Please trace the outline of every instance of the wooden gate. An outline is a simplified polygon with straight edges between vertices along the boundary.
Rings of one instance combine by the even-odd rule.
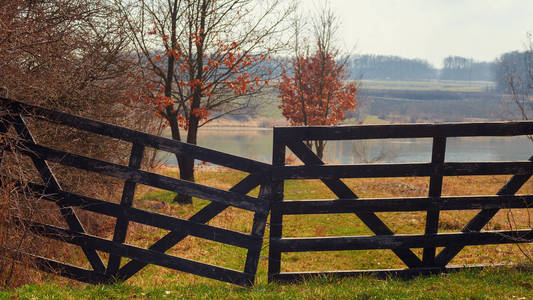
[[[45,184],[28,183],[28,187],[44,199],[56,203],[69,228],[62,228],[29,220],[16,220],[30,228],[33,233],[81,247],[92,268],[86,269],[50,259],[33,255],[36,266],[42,270],[84,282],[99,283],[128,279],[149,264],[157,265],[214,279],[246,286],[254,283],[269,207],[269,183],[270,165],[208,149],[159,137],[108,124],[6,99],[0,97],[0,107],[9,113],[5,123],[0,123],[0,134],[8,131],[12,125],[19,137],[17,151],[30,157]],[[121,165],[58,150],[37,144],[26,124],[28,116],[132,143],[129,165]],[[249,173],[244,179],[227,191],[140,170],[145,146],[189,157]],[[117,204],[76,194],[62,189],[47,162],[56,163],[124,180],[121,203]],[[165,254],[172,247],[188,236],[192,236],[247,249],[247,255],[243,272]],[[208,205],[187,220],[138,209],[132,206],[136,184],[141,184],[188,195],[211,201]],[[248,234],[211,226],[205,224],[230,206],[254,212],[252,231]],[[81,209],[116,218],[115,230],[112,241],[86,233],[73,208]],[[146,249],[130,245],[125,243],[129,222],[135,222],[171,231]],[[106,266],[97,251],[108,252],[110,257]],[[246,196],[256,186],[261,186],[258,197]],[[120,268],[122,258],[132,259]],[[4,146],[1,150],[14,150]]]
[[[522,122],[388,125],[333,127],[291,127],[274,129],[273,180],[268,280],[292,280],[313,275],[334,275],[347,276],[368,273],[387,276],[393,274],[408,276],[415,274],[447,271],[447,264],[467,245],[478,245],[531,242],[533,237],[533,230],[501,231],[479,231],[503,208],[525,208],[533,206],[533,195],[514,195],[531,176],[533,169],[532,157],[529,161],[497,162],[445,162],[446,141],[448,137],[533,135],[533,121]],[[306,146],[305,141],[322,140],[344,140],[391,139],[413,138],[429,138],[433,139],[431,163],[327,165]],[[301,272],[281,272],[282,253],[292,252],[354,250],[367,250],[371,249],[390,249],[406,265],[406,269]],[[376,236],[355,236],[283,238],[283,215],[333,214],[354,213]],[[428,197],[387,199],[360,199],[340,178],[373,178],[378,177],[430,177]],[[441,197],[443,176],[464,176],[468,175],[513,175],[496,195],[484,196]],[[294,201],[284,200],[284,181],[289,179],[319,179],[339,198],[335,200],[316,200]],[[407,212],[411,211],[427,211],[425,234],[396,235],[375,213],[380,212]],[[459,233],[438,233],[439,212],[447,210],[481,210]],[[285,166],[286,148],[290,149],[304,164],[300,166]],[[423,254],[421,258],[414,253],[411,248],[423,248]],[[436,256],[436,246],[445,248]]]
[[[389,125],[333,127],[274,128],[273,166],[252,160],[111,125],[7,99],[0,97],[0,107],[9,112],[6,122],[0,122],[0,134],[7,132],[10,125],[20,138],[16,150],[29,157],[37,169],[44,184],[28,183],[28,187],[44,199],[56,204],[68,227],[64,228],[31,220],[16,220],[40,236],[80,246],[91,265],[91,270],[36,255],[32,256],[39,269],[89,283],[101,283],[128,279],[149,264],[157,265],[214,279],[247,286],[254,283],[268,213],[271,209],[268,280],[291,280],[310,275],[327,274],[346,276],[370,273],[381,275],[397,274],[406,276],[446,271],[453,267],[446,266],[465,246],[530,242],[533,238],[533,230],[497,231],[481,231],[501,208],[527,208],[533,205],[533,195],[514,195],[533,174],[533,160],[506,162],[445,162],[446,142],[448,137],[533,135],[533,122]],[[426,163],[326,165],[303,142],[311,140],[393,139],[430,137],[433,141],[431,161]],[[128,142],[132,144],[129,164],[125,166],[54,149],[37,143],[27,126],[27,116]],[[408,268],[402,269],[304,272],[280,272],[281,254],[287,252],[358,250],[364,249],[390,249]],[[140,168],[145,146],[194,158],[248,173],[247,177],[227,191],[144,171]],[[283,216],[292,215],[354,213],[376,236],[283,238]],[[48,161],[124,180],[121,203],[113,203],[76,194],[63,189],[50,168]],[[247,249],[247,254],[243,272],[164,254],[188,235]],[[360,199],[340,178],[430,177],[428,197],[384,199]],[[187,220],[143,210],[133,207],[133,198],[137,183],[212,201]],[[441,196],[443,176],[514,175],[495,195],[447,197]],[[334,200],[284,201],[284,181],[289,179],[319,179],[339,198]],[[427,211],[425,234],[397,235],[377,216],[376,212],[404,212]],[[230,206],[254,212],[252,231],[247,234],[205,224]],[[115,230],[112,240],[87,234],[73,209],[81,209],[116,218]],[[171,231],[146,249],[124,243],[130,221]],[[440,210],[481,210],[459,233],[438,233]],[[303,166],[285,166],[285,154],[287,147],[303,162]],[[2,151],[15,150],[0,139],[0,168]],[[257,186],[261,186],[258,198],[246,195]],[[97,251],[109,253],[110,257],[106,265]],[[423,248],[422,258],[415,255],[411,248]],[[121,258],[130,258],[129,262],[121,266]],[[436,247],[444,247],[437,255]]]

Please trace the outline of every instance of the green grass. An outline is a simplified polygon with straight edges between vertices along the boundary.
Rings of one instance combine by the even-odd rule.
[[[363,123],[364,124],[389,124],[390,122],[379,118],[378,116],[372,115],[367,115],[364,120]]]
[[[394,279],[382,280],[366,277],[340,279],[320,278],[289,285],[260,283],[252,289],[241,288],[225,284],[212,282],[190,283],[167,280],[164,284],[139,286],[126,283],[94,286],[64,285],[54,282],[27,285],[15,290],[0,292],[0,299],[158,299],[174,299],[178,298],[189,299],[530,299],[533,295],[532,284],[533,280],[532,269],[521,271],[514,269],[493,269],[489,270],[475,271],[470,270],[452,274],[446,274],[417,278],[409,281]]]
[[[295,284],[267,284],[268,239],[265,239],[265,247],[262,252],[255,286],[251,290],[151,265],[124,283],[94,286],[81,284],[48,275],[42,275],[40,282],[25,285],[16,289],[0,291],[0,299],[172,299],[176,298],[221,299],[433,299],[531,299],[533,295],[533,266],[521,269],[501,268],[490,268],[483,270],[465,270],[457,273],[416,278],[411,280],[390,279],[382,280],[369,277],[347,278],[343,279],[319,278]],[[369,251],[342,251],[283,254],[281,267],[283,271],[339,270],[360,269],[393,268],[404,267],[390,250]],[[284,236],[300,236],[367,235],[372,233],[352,214],[334,214],[330,215],[288,216],[284,219]],[[246,253],[244,249],[189,237],[167,252],[175,255],[242,271]],[[429,183],[428,178],[382,178],[378,179],[345,179],[346,184],[362,197],[426,196]],[[206,205],[207,201],[195,199],[193,205],[182,206],[172,203],[174,193],[143,187],[139,191],[135,200],[136,207],[186,219]],[[527,261],[514,245],[497,245],[485,247],[468,247],[451,263],[460,265],[481,263],[512,262],[522,263]],[[494,194],[510,176],[487,176],[478,177],[444,178],[443,195],[474,194]],[[285,186],[285,197],[292,200],[335,198],[320,181],[289,180]],[[378,214],[397,233],[420,233],[424,230],[425,212]],[[196,178],[199,183],[227,190],[244,177],[244,173],[226,170],[205,169],[197,172]],[[246,211],[232,208],[226,210],[208,224],[243,232],[250,232],[253,214]],[[166,231],[132,223],[127,243],[146,248],[164,235]],[[457,231],[472,217],[475,212],[443,212],[440,231]],[[489,225],[488,229],[507,229],[508,211],[501,211]],[[527,225],[528,212],[515,211],[513,216],[520,225]],[[164,167],[158,173],[175,176],[176,170]],[[533,183],[529,182],[519,193],[532,193]],[[417,254],[421,255],[421,249],[414,249]],[[525,251],[530,253],[533,249],[525,247]],[[249,194],[257,195],[257,188]],[[81,264],[74,259],[70,263]],[[102,236],[110,237],[109,231]],[[80,253],[72,257],[82,257]]]

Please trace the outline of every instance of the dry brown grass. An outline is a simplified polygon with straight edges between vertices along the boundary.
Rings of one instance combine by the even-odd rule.
[[[50,206],[45,203],[40,203],[38,198],[29,191],[24,184],[18,183],[32,177],[27,170],[27,161],[20,155],[0,150],[0,157],[2,157],[2,175],[11,178],[0,177],[0,288],[18,286],[30,281],[27,279],[40,280],[41,276],[32,269],[33,263],[24,253],[31,253],[48,254],[52,252],[48,244],[37,237],[32,235],[26,227],[22,226],[16,222],[17,218],[33,219],[40,221],[56,222],[56,214],[50,213]],[[16,142],[9,142],[4,138],[4,150],[16,148]]]
[[[341,251],[298,253],[283,254],[282,271],[288,271],[351,269],[394,268],[405,267],[390,250],[369,250],[367,251]],[[283,233],[284,237],[362,235],[372,235],[371,231],[353,214],[335,214],[329,215],[289,216],[284,218],[284,229]],[[345,179],[344,182],[362,198],[397,197],[422,197],[428,194],[429,178],[366,178],[364,179]],[[221,265],[241,270],[245,254],[231,247],[194,238],[187,238],[169,251],[170,254]],[[527,260],[523,253],[530,255],[533,248],[529,245],[522,245],[521,250],[515,245],[467,246],[451,264],[468,264],[502,262],[522,262]],[[511,176],[477,176],[475,177],[451,177],[444,180],[443,195],[486,195],[495,194]],[[154,209],[158,212],[181,217],[189,217],[205,205],[206,201],[195,199],[193,206],[183,206],[171,204],[172,196],[162,191],[145,188],[138,195],[135,201],[137,208]],[[378,214],[393,231],[404,234],[422,234],[424,231],[426,212],[408,212],[406,213],[382,213]],[[286,199],[296,200],[303,199],[332,199],[336,198],[322,183],[316,180],[299,181],[293,180],[286,182],[285,195]],[[529,210],[503,210],[483,229],[492,230],[502,230],[518,228],[531,228],[529,221]],[[242,179],[244,174],[224,169],[208,168],[197,172],[197,182],[226,189]],[[243,232],[250,231],[252,215],[239,209],[227,209],[208,224]],[[478,211],[442,211],[439,232],[459,232],[463,227]],[[165,233],[147,229],[140,233],[131,227],[130,241],[147,246]],[[157,268],[158,272],[189,280],[194,277],[183,274],[177,275],[170,271]],[[533,183],[529,182],[518,193],[530,195],[533,191]],[[172,168],[166,168],[162,173],[173,174],[177,171]],[[266,269],[266,257],[261,262],[260,273]],[[413,249],[420,256],[422,249]],[[265,248],[269,239],[265,238]]]
[[[390,250],[370,250],[368,251],[345,251],[294,253],[283,254],[282,271],[389,268],[404,267]],[[284,236],[315,236],[370,235],[371,233],[354,214],[335,214],[331,215],[289,216],[285,218]],[[422,197],[428,194],[429,178],[367,178],[363,179],[345,179],[346,184],[356,192],[359,197],[366,198],[417,196]],[[246,252],[242,249],[200,239],[188,237],[168,251],[169,254],[242,270]],[[174,197],[172,193],[139,185],[134,203],[135,207],[186,219],[206,205],[207,201],[195,199],[193,205],[178,205],[171,202]],[[466,247],[451,264],[468,264],[498,262],[522,262],[526,259],[524,253],[530,255],[533,249],[530,244],[522,246],[520,251],[515,245],[495,245],[480,247]],[[443,195],[475,195],[494,194],[511,176],[480,176],[478,177],[451,177],[444,180]],[[377,214],[397,233],[423,233],[425,224],[425,212],[411,212],[407,213],[381,213]],[[335,197],[321,182],[314,180],[286,182],[285,199],[324,199]],[[243,178],[245,174],[222,168],[199,168],[196,175],[197,182],[222,189],[228,189]],[[209,222],[210,225],[247,233],[251,229],[252,213],[231,207]],[[484,228],[499,230],[519,228],[531,228],[529,221],[529,210],[503,210]],[[146,270],[130,279],[136,284],[154,284],[165,281],[171,275],[173,280],[202,281],[193,276],[153,266],[149,266]],[[147,247],[166,234],[167,231],[131,222],[126,243],[142,247]],[[478,211],[454,211],[441,213],[439,232],[458,232]],[[67,262],[89,266],[82,259],[77,248],[70,246],[56,256]],[[156,172],[169,176],[176,176],[177,168],[163,167]],[[533,191],[533,183],[529,182],[518,193],[530,195]],[[263,253],[259,271],[262,277],[266,269],[266,253]],[[111,230],[100,230],[99,235],[111,239]],[[420,256],[421,249],[413,249]],[[68,255],[62,256],[67,251],[73,251]],[[265,248],[268,244],[268,238],[265,238]],[[115,224],[111,220],[109,229]],[[250,194],[257,195],[257,189]],[[95,214],[90,218],[98,218]]]

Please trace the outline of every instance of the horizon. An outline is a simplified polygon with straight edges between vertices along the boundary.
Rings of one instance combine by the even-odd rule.
[[[356,54],[392,55],[407,58],[417,58],[426,60],[440,70],[444,58],[451,55],[471,58],[477,61],[492,62],[504,53],[514,51],[525,51],[526,32],[533,32],[533,1],[527,0],[502,1],[498,0],[409,0],[376,0],[372,1],[350,0],[330,0],[331,10],[339,17],[340,24],[338,33],[339,45],[346,49],[355,49]],[[303,12],[311,12],[322,4],[314,0],[300,0],[300,7],[308,8]]]

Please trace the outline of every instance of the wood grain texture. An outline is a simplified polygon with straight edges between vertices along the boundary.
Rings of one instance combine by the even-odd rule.
[[[281,212],[285,215],[314,214],[328,214],[362,212],[401,212],[435,210],[472,210],[487,209],[514,208],[529,208],[533,207],[533,195],[527,195],[512,196],[503,195],[498,195],[494,196],[469,196],[441,197],[438,201],[432,197],[383,198],[369,198],[347,199],[325,200],[292,200],[284,201],[279,205]]]
[[[277,127],[275,132],[280,140],[280,141],[289,142],[301,140],[343,140],[366,139],[407,138],[431,138],[436,136],[455,137],[490,136],[506,136],[529,135],[533,134],[533,123],[529,121],[508,121],[506,122],[475,123],[415,124],[370,125],[344,126],[319,126],[297,127]]]
[[[533,237],[533,230],[517,230],[513,231],[494,231],[472,232],[450,233],[443,233],[431,235],[390,235],[368,236],[326,237],[304,238],[286,238],[272,241],[284,252],[334,251],[347,250],[368,250],[379,249],[412,248],[443,247],[452,246],[483,245],[493,244],[526,243],[530,242]]]
[[[433,173],[430,178],[429,190],[428,192],[432,202],[440,202],[443,180],[443,166],[445,161],[446,143],[446,137],[436,137],[433,139],[431,164],[433,165],[434,169]],[[426,216],[426,220],[425,235],[432,235],[438,233],[438,229],[440,212],[439,208],[428,209]],[[435,267],[435,259],[436,247],[423,248],[423,263],[425,267]]]

